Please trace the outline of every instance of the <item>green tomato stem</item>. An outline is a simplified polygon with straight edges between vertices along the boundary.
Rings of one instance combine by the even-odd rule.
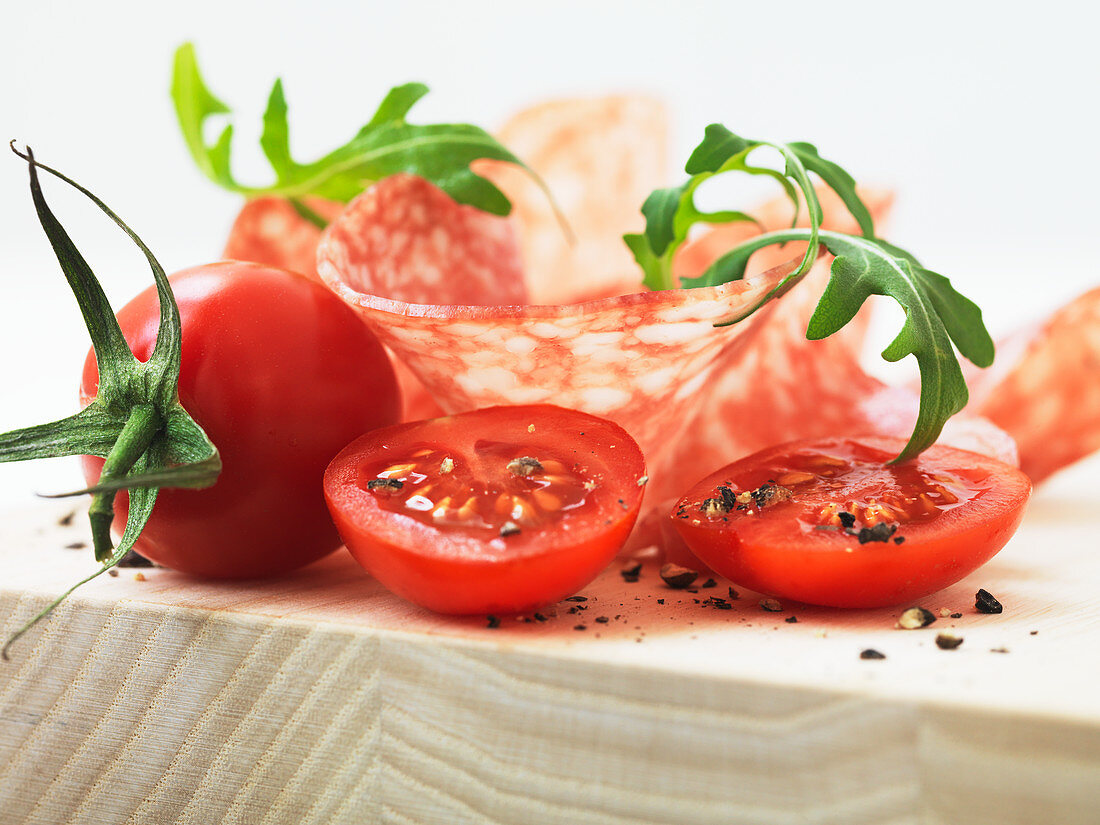
[[[163,420],[152,404],[137,404],[132,408],[119,436],[106,458],[99,478],[100,482],[111,481],[125,476],[138,459],[145,453],[156,434],[163,428]],[[114,515],[114,502],[116,490],[95,494],[89,509],[94,552],[97,560],[102,561],[109,558],[114,547],[110,533]]]

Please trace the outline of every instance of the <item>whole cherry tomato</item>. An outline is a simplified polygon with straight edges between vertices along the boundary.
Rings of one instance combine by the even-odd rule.
[[[162,489],[136,548],[141,554],[169,568],[204,577],[235,578],[276,575],[312,562],[337,548],[341,542],[326,508],[321,486],[325,467],[341,448],[367,430],[396,422],[402,405],[389,359],[372,333],[344,303],[326,289],[300,275],[255,264],[229,261],[187,269],[170,277],[182,320],[182,357],[178,390],[182,405],[204,429],[220,452],[224,468],[213,486],[204,490]],[[139,361],[149,358],[156,339],[160,308],[154,287],[138,295],[117,314],[123,332]],[[98,383],[96,360],[90,352],[84,368],[80,399],[86,404],[94,397]],[[85,474],[90,483],[97,479],[103,460],[86,457]],[[127,502],[124,492],[116,500],[116,530],[124,527]]]

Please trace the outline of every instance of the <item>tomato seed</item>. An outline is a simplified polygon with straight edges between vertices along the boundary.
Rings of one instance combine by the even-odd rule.
[[[560,498],[550,493],[543,489],[533,491],[532,496],[534,500],[543,510],[550,511],[556,511],[561,508],[562,502]]]
[[[367,481],[367,489],[372,492],[380,493],[384,494],[391,493],[401,490],[405,482],[391,478],[376,478]]]
[[[810,473],[799,471],[791,471],[782,475],[777,479],[776,483],[783,486],[788,486],[805,483],[813,480],[817,477]]]
[[[528,477],[532,475],[543,471],[543,466],[538,459],[527,456],[515,458],[508,462],[507,469],[514,475],[518,477]]]

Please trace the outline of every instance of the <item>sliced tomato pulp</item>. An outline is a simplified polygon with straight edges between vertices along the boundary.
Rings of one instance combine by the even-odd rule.
[[[793,442],[773,447],[734,462],[695,485],[673,510],[671,521],[690,549],[717,572],[750,589],[814,604],[844,607],[870,607],[900,604],[946,587],[982,565],[1004,546],[1020,524],[1031,487],[1028,477],[1014,467],[983,455],[935,445],[912,461],[897,465],[886,464],[904,445],[900,439],[865,437]]]
[[[644,458],[634,440],[619,425],[587,414],[548,405],[491,408],[374,430],[353,442],[332,461],[325,475],[324,490],[337,528],[354,557],[386,587],[406,599],[440,612],[465,614],[520,612],[555,602],[586,585],[607,565],[625,541],[638,515],[645,481]]]

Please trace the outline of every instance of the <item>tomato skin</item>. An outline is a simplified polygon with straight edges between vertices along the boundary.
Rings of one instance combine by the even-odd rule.
[[[520,613],[554,603],[585,586],[605,568],[627,539],[637,517],[643,496],[645,468],[641,450],[620,426],[594,416],[549,405],[493,407],[462,414],[379,429],[352,442],[331,463],[325,475],[325,494],[339,531],[354,558],[394,594],[438,612],[452,614]],[[566,511],[542,525],[505,537],[491,531],[442,526],[405,514],[364,489],[362,480],[381,464],[403,461],[418,444],[437,445],[457,462],[479,467],[473,476],[494,494],[509,483],[503,462],[487,463],[482,445],[489,441],[518,445],[514,453],[539,457],[562,456],[581,476],[594,482],[578,512]],[[427,479],[434,486],[442,478],[438,474]]]
[[[796,484],[790,501],[780,501],[750,515],[721,520],[701,515],[699,505],[721,485],[740,480],[739,489],[748,489],[780,474],[793,455],[818,451],[848,459],[872,454],[883,463],[901,451],[903,440],[877,437],[827,439],[778,445],[739,460],[698,482],[672,511],[671,522],[693,552],[716,571],[736,583],[763,593],[812,604],[840,607],[878,607],[903,604],[947,587],[983,565],[1007,543],[1020,524],[1031,489],[1030,479],[1016,468],[990,457],[937,445],[895,470],[875,465],[870,471],[878,480],[898,474],[921,473],[963,479],[956,491],[974,482],[974,497],[957,506],[947,506],[928,519],[902,517],[897,534],[903,541],[860,541],[840,530],[816,530],[806,524]],[[829,494],[843,501],[845,490]]]
[[[309,563],[336,549],[341,543],[326,508],[320,484],[328,461],[350,440],[366,430],[399,420],[400,398],[390,361],[374,335],[336,296],[301,275],[250,263],[224,262],[187,269],[170,277],[183,324],[179,399],[219,449],[224,469],[213,487],[201,490],[162,489],[135,549],[151,560],[178,571],[209,578],[243,578],[276,575]],[[118,313],[121,329],[139,361],[149,358],[155,342],[160,310],[154,287],[138,295]],[[81,400],[86,405],[96,393],[99,378],[93,353],[89,353],[83,372]],[[89,484],[98,477],[103,460],[85,456],[84,468]],[[117,497],[115,528],[120,533],[125,526],[126,494]]]

